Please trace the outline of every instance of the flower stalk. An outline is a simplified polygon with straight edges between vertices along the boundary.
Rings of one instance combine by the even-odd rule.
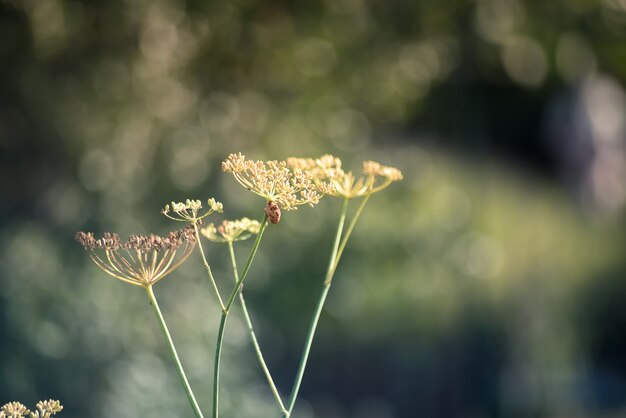
[[[292,389],[286,412],[283,412],[283,417],[289,418],[295,405],[308,360],[318,323],[320,317],[332,282],[332,278],[338,262],[339,249],[349,202],[349,198],[344,198],[337,228],[328,266],[325,280],[310,324],[305,339],[305,343]]]
[[[256,336],[249,312],[243,294],[242,289],[240,289],[238,297],[244,316],[246,323],[255,351],[258,360],[262,368],[271,391],[280,409],[282,414],[288,413],[279,393],[272,376],[266,363]],[[239,277],[233,243],[229,240],[228,245],[235,282],[239,281]]]
[[[203,261],[204,266],[213,288],[217,298],[222,311],[225,311],[225,306],[221,297],[216,281],[213,276],[211,268],[207,261],[203,248],[198,229],[198,223],[193,223],[196,238],[198,243],[198,247]]]
[[[146,286],[146,291],[152,307],[168,345],[172,359],[173,359],[182,384],[192,408],[197,418],[204,418],[202,413],[196,400],[183,368],[179,358],[173,341],[170,334],[166,323],[162,314],[151,286]]]
[[[325,283],[331,284],[335,272],[348,240],[365,206],[371,195],[366,195],[357,209],[354,215],[338,248],[338,250],[335,254],[332,268],[328,271],[326,276]],[[348,199],[345,199],[345,203],[347,203]],[[333,259],[332,254],[330,259]]]
[[[268,221],[267,215],[265,215],[259,229],[259,231],[253,245],[248,259],[241,276],[238,278],[223,310],[218,331],[216,343],[216,349],[214,359],[213,413],[213,418],[218,418],[219,414],[219,379],[222,348],[226,322],[233,303],[243,284],[259,246]]]
[[[240,277],[234,250],[234,242],[245,240],[254,235],[259,234],[262,223],[246,218],[236,220],[225,220],[219,225],[210,224],[200,231],[207,239],[215,243],[226,243],[228,246],[229,253],[235,284],[239,283]],[[242,285],[238,287],[238,297],[257,358],[265,375],[271,390],[282,413],[286,411],[283,403],[262,353],[242,291]],[[271,222],[270,216],[266,211],[268,221]],[[199,251],[204,251],[201,247]]]

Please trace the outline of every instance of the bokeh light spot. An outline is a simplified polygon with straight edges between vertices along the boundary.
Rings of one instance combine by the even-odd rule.
[[[537,87],[543,83],[547,75],[548,68],[547,59],[544,52],[539,43],[529,37],[523,36],[515,36],[505,42],[502,54],[502,61],[505,69],[512,80],[527,87]]]
[[[561,35],[559,38],[556,51],[556,63],[558,71],[564,79],[570,82],[575,82],[590,74],[595,70],[596,62],[593,51],[587,40],[577,33],[569,32]]]
[[[330,42],[319,38],[312,38],[298,42],[295,46],[293,54],[293,59],[294,63],[300,72],[306,76],[315,77],[326,75],[333,67],[337,59],[335,49]]]
[[[113,161],[109,153],[99,149],[93,149],[89,151],[81,158],[79,166],[79,178],[82,185],[89,191],[104,191],[109,185],[113,175],[114,165]]]

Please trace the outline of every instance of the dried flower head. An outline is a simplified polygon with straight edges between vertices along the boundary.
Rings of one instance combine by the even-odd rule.
[[[350,172],[345,172],[342,168],[342,164],[340,159],[331,155],[325,155],[317,159],[307,158],[289,158],[287,161],[289,166],[295,169],[303,170],[311,174],[316,182],[328,182],[333,186],[328,194],[349,199],[368,195],[379,191],[387,187],[393,182],[401,180],[403,177],[401,171],[395,168],[384,166],[376,162],[366,160],[363,164],[363,176],[357,178]]]
[[[330,185],[323,181],[314,182],[311,174],[299,168],[290,169],[285,161],[256,161],[246,160],[242,153],[230,155],[222,164],[222,171],[233,174],[238,182],[247,189],[264,198],[269,202],[274,202],[280,209],[295,210],[299,205],[308,204],[312,206],[318,203],[321,197],[330,191]]]
[[[48,418],[52,416],[61,411],[63,407],[58,400],[54,400],[50,399],[45,401],[39,401],[36,406],[38,411],[30,413],[30,418]]]
[[[26,415],[30,413],[30,410],[25,406],[19,402],[10,402],[0,407],[0,418],[21,418]]]
[[[179,231],[171,232],[163,237],[151,234],[147,236],[137,235],[131,235],[127,241],[122,244],[119,235],[112,233],[104,233],[102,238],[96,240],[91,232],[78,232],[75,239],[89,252],[90,256],[97,266],[110,275],[118,279],[131,284],[144,287],[149,287],[169,274],[183,263],[191,253],[196,242],[195,234],[193,225],[189,225]]]
[[[210,224],[205,228],[201,228],[201,233],[209,240],[217,243],[232,242],[244,240],[249,238],[253,235],[258,233],[260,229],[260,222],[246,218],[235,220],[224,220],[221,225],[216,227],[214,224]]]
[[[198,223],[200,220],[214,212],[223,213],[223,207],[222,203],[218,202],[215,199],[211,198],[207,202],[209,207],[204,214],[198,214],[202,208],[202,204],[200,200],[193,200],[187,199],[185,203],[179,202],[172,202],[164,207],[162,210],[162,214],[173,220],[186,222],[190,222],[193,224]]]

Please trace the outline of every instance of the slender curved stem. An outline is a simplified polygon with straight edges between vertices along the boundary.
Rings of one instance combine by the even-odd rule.
[[[218,331],[214,364],[214,369],[213,404],[213,418],[218,418],[219,412],[219,374],[221,359],[221,353],[226,321],[231,308],[236,296],[239,292],[243,282],[246,277],[259,246],[265,229],[267,225],[267,215],[265,215],[260,226],[259,232],[256,238],[242,275],[238,279],[228,300],[222,311],[222,315]]]
[[[224,312],[225,307],[215,280],[212,274],[211,269],[207,261],[203,248],[200,235],[199,234],[197,223],[193,223],[197,244],[198,242],[198,247],[201,254],[204,265],[213,287],[221,308]]]
[[[289,418],[292,412],[297,398],[304,373],[307,364],[310,351],[315,334],[317,326],[328,292],[330,288],[330,284],[324,284],[311,322],[308,330],[304,347],[293,388],[288,403],[288,408],[287,413],[283,413],[283,416]]]
[[[253,245],[248,259],[242,273],[237,282],[227,301],[225,309],[227,313],[228,312],[233,303],[236,296],[239,292],[241,286],[246,277],[259,246],[268,221],[267,214],[265,214],[260,226],[259,233],[258,233]]]
[[[338,224],[334,243],[330,258],[326,276],[318,302],[306,336],[305,343],[298,369],[292,390],[288,403],[287,413],[283,413],[283,417],[290,417],[296,401],[306,366],[319,319],[325,302],[340,255],[339,248],[347,211],[348,207],[349,199],[344,199]],[[354,227],[354,222],[352,222],[348,231],[349,233]],[[346,241],[344,239],[344,247]]]
[[[326,278],[326,282],[330,284],[334,275],[336,269],[340,259],[342,255],[348,240],[365,206],[371,195],[370,193],[363,198],[363,200],[357,209],[348,227],[339,247],[338,253],[336,255],[334,260],[334,264],[328,273]]]
[[[219,383],[220,373],[221,353],[225,327],[226,322],[228,315],[228,311],[223,311],[220,322],[218,332],[216,347],[214,362],[213,396],[213,417],[217,418],[219,414]]]
[[[180,378],[192,408],[197,418],[204,418],[193,393],[186,376],[179,358],[174,344],[163,316],[160,309],[151,286],[147,286],[146,290],[148,297],[159,322],[162,331],[168,343],[171,355],[174,361]]]
[[[334,271],[334,269],[337,263],[341,253],[341,247],[340,243],[343,232],[349,201],[350,199],[344,198],[341,211],[334,243],[330,258],[326,276],[325,281],[329,281],[329,277]],[[352,229],[354,227],[351,223]]]
[[[265,360],[258,342],[250,316],[247,307],[242,291],[240,291],[238,296],[239,300],[253,345],[259,362],[262,368],[271,390],[283,414],[286,413],[285,407]],[[233,242],[229,240],[228,244],[235,282],[237,282],[239,278],[235,254],[234,253]]]

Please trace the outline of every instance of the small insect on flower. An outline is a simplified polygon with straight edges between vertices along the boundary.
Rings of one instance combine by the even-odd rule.
[[[281,216],[281,212],[280,208],[277,203],[276,203],[272,201],[268,201],[264,209],[265,212],[270,223],[274,224],[278,224],[280,222]]]

